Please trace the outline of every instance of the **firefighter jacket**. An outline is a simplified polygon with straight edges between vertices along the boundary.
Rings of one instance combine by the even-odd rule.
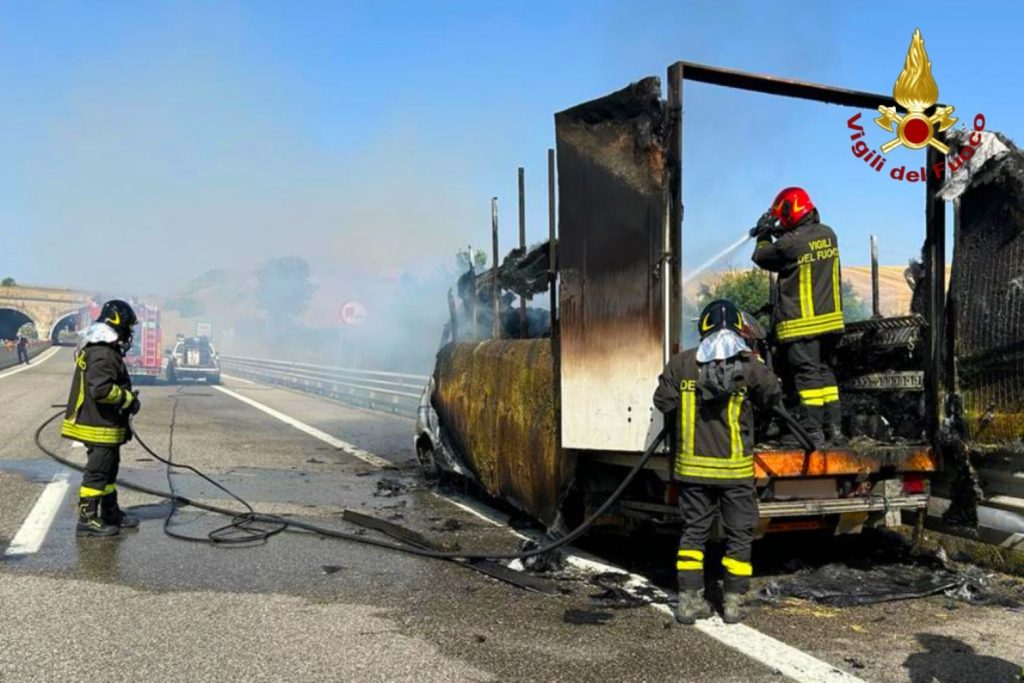
[[[91,445],[121,445],[130,439],[128,408],[134,400],[130,378],[122,356],[116,348],[108,343],[92,343],[84,346],[76,355],[74,375],[61,432],[64,437]]]
[[[754,433],[754,409],[768,410],[781,400],[782,393],[778,379],[765,364],[748,353],[743,353],[730,360],[737,365],[733,391],[710,401],[699,386],[701,364],[696,361],[696,349],[690,349],[674,356],[665,367],[654,396],[655,407],[668,416],[675,413],[678,429],[674,470],[677,480],[690,483],[726,485],[750,481],[754,475],[753,453]]]
[[[821,223],[810,221],[785,232],[774,242],[766,236],[759,239],[752,260],[761,268],[778,273],[778,294],[773,316],[776,341],[785,342],[843,331],[844,327],[841,298],[841,269],[837,238],[832,229]]]

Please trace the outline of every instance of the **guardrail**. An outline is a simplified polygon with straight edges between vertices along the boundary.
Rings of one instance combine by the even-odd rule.
[[[374,371],[236,356],[220,355],[221,371],[234,376],[336,399],[371,409],[412,417],[416,416],[418,404],[423,390],[429,380],[428,376],[380,371]]]
[[[17,350],[13,343],[0,343],[0,370],[8,368],[17,365],[19,362],[17,354]],[[28,357],[32,359],[51,346],[50,341],[35,341],[28,344]]]

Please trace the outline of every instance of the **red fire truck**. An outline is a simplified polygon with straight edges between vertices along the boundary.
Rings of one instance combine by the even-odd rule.
[[[150,383],[155,382],[162,370],[162,338],[159,307],[149,304],[140,303],[134,300],[129,301],[138,318],[138,323],[134,330],[134,342],[125,359],[130,374],[135,382],[144,381]],[[94,302],[82,309],[79,329],[84,330],[99,317],[101,304]]]

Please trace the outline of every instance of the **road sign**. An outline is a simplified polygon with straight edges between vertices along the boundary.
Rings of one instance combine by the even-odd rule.
[[[348,300],[341,307],[339,315],[342,323],[351,326],[358,326],[364,323],[367,316],[367,310],[361,302],[353,300]]]

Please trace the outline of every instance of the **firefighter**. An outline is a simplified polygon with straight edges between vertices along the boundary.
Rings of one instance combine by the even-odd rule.
[[[133,390],[123,358],[132,344],[132,330],[138,319],[129,304],[121,300],[110,300],[103,305],[99,317],[85,332],[76,355],[75,369],[61,434],[66,438],[86,444],[88,457],[79,494],[77,535],[105,537],[117,535],[121,528],[136,528],[140,520],[124,513],[118,506],[116,481],[120,460],[120,446],[130,439],[129,418],[140,410],[140,399]]]
[[[834,372],[836,343],[844,328],[841,294],[841,268],[837,237],[831,228],[821,223],[819,213],[806,191],[798,187],[787,187],[778,193],[769,211],[764,214],[751,232],[758,238],[752,261],[762,268],[777,273],[777,298],[773,313],[774,336],[778,346],[781,370],[793,403],[799,405],[799,419],[818,449],[828,443],[841,446],[846,442],[841,429],[840,397]],[[791,436],[786,441],[791,445],[796,442]]]
[[[713,613],[704,595],[704,552],[717,509],[720,513],[725,533],[723,621],[738,623],[743,594],[748,592],[752,573],[751,548],[758,515],[755,496],[753,452],[754,410],[769,411],[781,402],[782,391],[778,380],[768,367],[754,356],[742,334],[744,320],[735,305],[725,299],[709,303],[699,318],[701,341],[698,347],[673,356],[665,368],[654,396],[654,406],[666,415],[666,422],[677,426],[674,477],[679,483],[679,502],[683,525],[677,560],[679,586],[678,621],[688,625]]]

